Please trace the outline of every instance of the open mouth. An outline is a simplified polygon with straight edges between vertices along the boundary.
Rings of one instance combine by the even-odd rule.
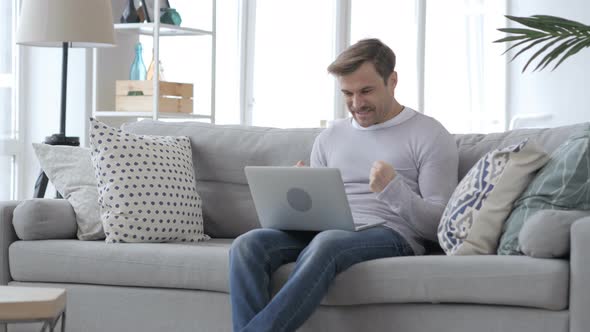
[[[355,114],[361,116],[365,116],[369,114],[372,110],[370,109],[362,109],[364,110],[360,110],[354,111]]]

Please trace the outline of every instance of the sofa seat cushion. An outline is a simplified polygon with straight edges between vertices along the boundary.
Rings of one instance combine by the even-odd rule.
[[[72,283],[165,288],[176,288],[206,290],[224,292],[228,292],[227,279],[229,250],[232,240],[228,239],[212,239],[208,241],[191,243],[158,243],[108,244],[102,241],[56,240],[30,241],[16,241],[9,247],[9,260],[11,276],[14,281]]]
[[[473,303],[522,306],[559,310],[567,308],[568,299],[569,269],[568,260],[542,259],[524,256],[430,256],[388,258],[359,263],[337,276],[324,301],[328,305],[347,305],[389,303]],[[231,239],[213,239],[206,242],[186,244],[171,243],[107,244],[101,241],[51,240],[14,242],[9,249],[10,272],[13,279],[20,282],[49,282],[188,289],[228,292],[228,264]],[[292,263],[280,268],[273,277],[273,287],[275,291],[285,282],[293,267]]]
[[[388,258],[364,262],[353,266],[337,276],[322,303],[326,305],[349,305],[391,303],[466,303],[506,305],[541,308],[552,310],[562,310],[568,307],[569,262],[565,260],[532,258],[525,256],[440,256],[436,255]],[[280,268],[273,277],[273,291],[276,292],[286,281],[295,264],[291,263]]]

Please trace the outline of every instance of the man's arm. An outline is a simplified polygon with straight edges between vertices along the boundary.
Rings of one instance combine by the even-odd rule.
[[[318,135],[315,140],[313,145],[311,154],[310,159],[310,167],[327,167],[327,163],[325,154],[322,142],[322,138],[325,134],[326,131],[324,131]]]
[[[380,192],[376,190],[378,199],[388,204],[391,209],[411,224],[423,238],[434,241],[438,241],[436,236],[438,224],[447,203],[457,185],[458,179],[458,154],[455,141],[452,135],[445,131],[441,132],[419,155],[419,166],[418,185],[421,196],[413,192],[400,176],[394,174],[393,178]],[[388,173],[388,169],[383,169],[375,176],[376,182],[380,177],[382,172]],[[382,188],[377,184],[372,186],[376,189]]]

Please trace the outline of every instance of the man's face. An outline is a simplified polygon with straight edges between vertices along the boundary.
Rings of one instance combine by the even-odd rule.
[[[341,90],[344,95],[346,104],[350,112],[359,125],[363,127],[368,127],[375,124],[384,122],[394,117],[394,92],[397,81],[397,75],[394,71],[388,79],[387,86],[371,62],[364,62],[357,70],[350,74],[338,77]]]

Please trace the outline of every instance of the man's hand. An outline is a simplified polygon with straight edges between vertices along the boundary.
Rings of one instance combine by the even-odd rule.
[[[370,180],[369,187],[370,185],[370,190],[376,193],[379,193],[384,190],[387,185],[395,178],[396,172],[392,165],[388,164],[383,161],[375,161],[371,169],[370,174]]]
[[[306,167],[305,163],[303,162],[305,161],[300,160],[296,163],[295,167]]]

